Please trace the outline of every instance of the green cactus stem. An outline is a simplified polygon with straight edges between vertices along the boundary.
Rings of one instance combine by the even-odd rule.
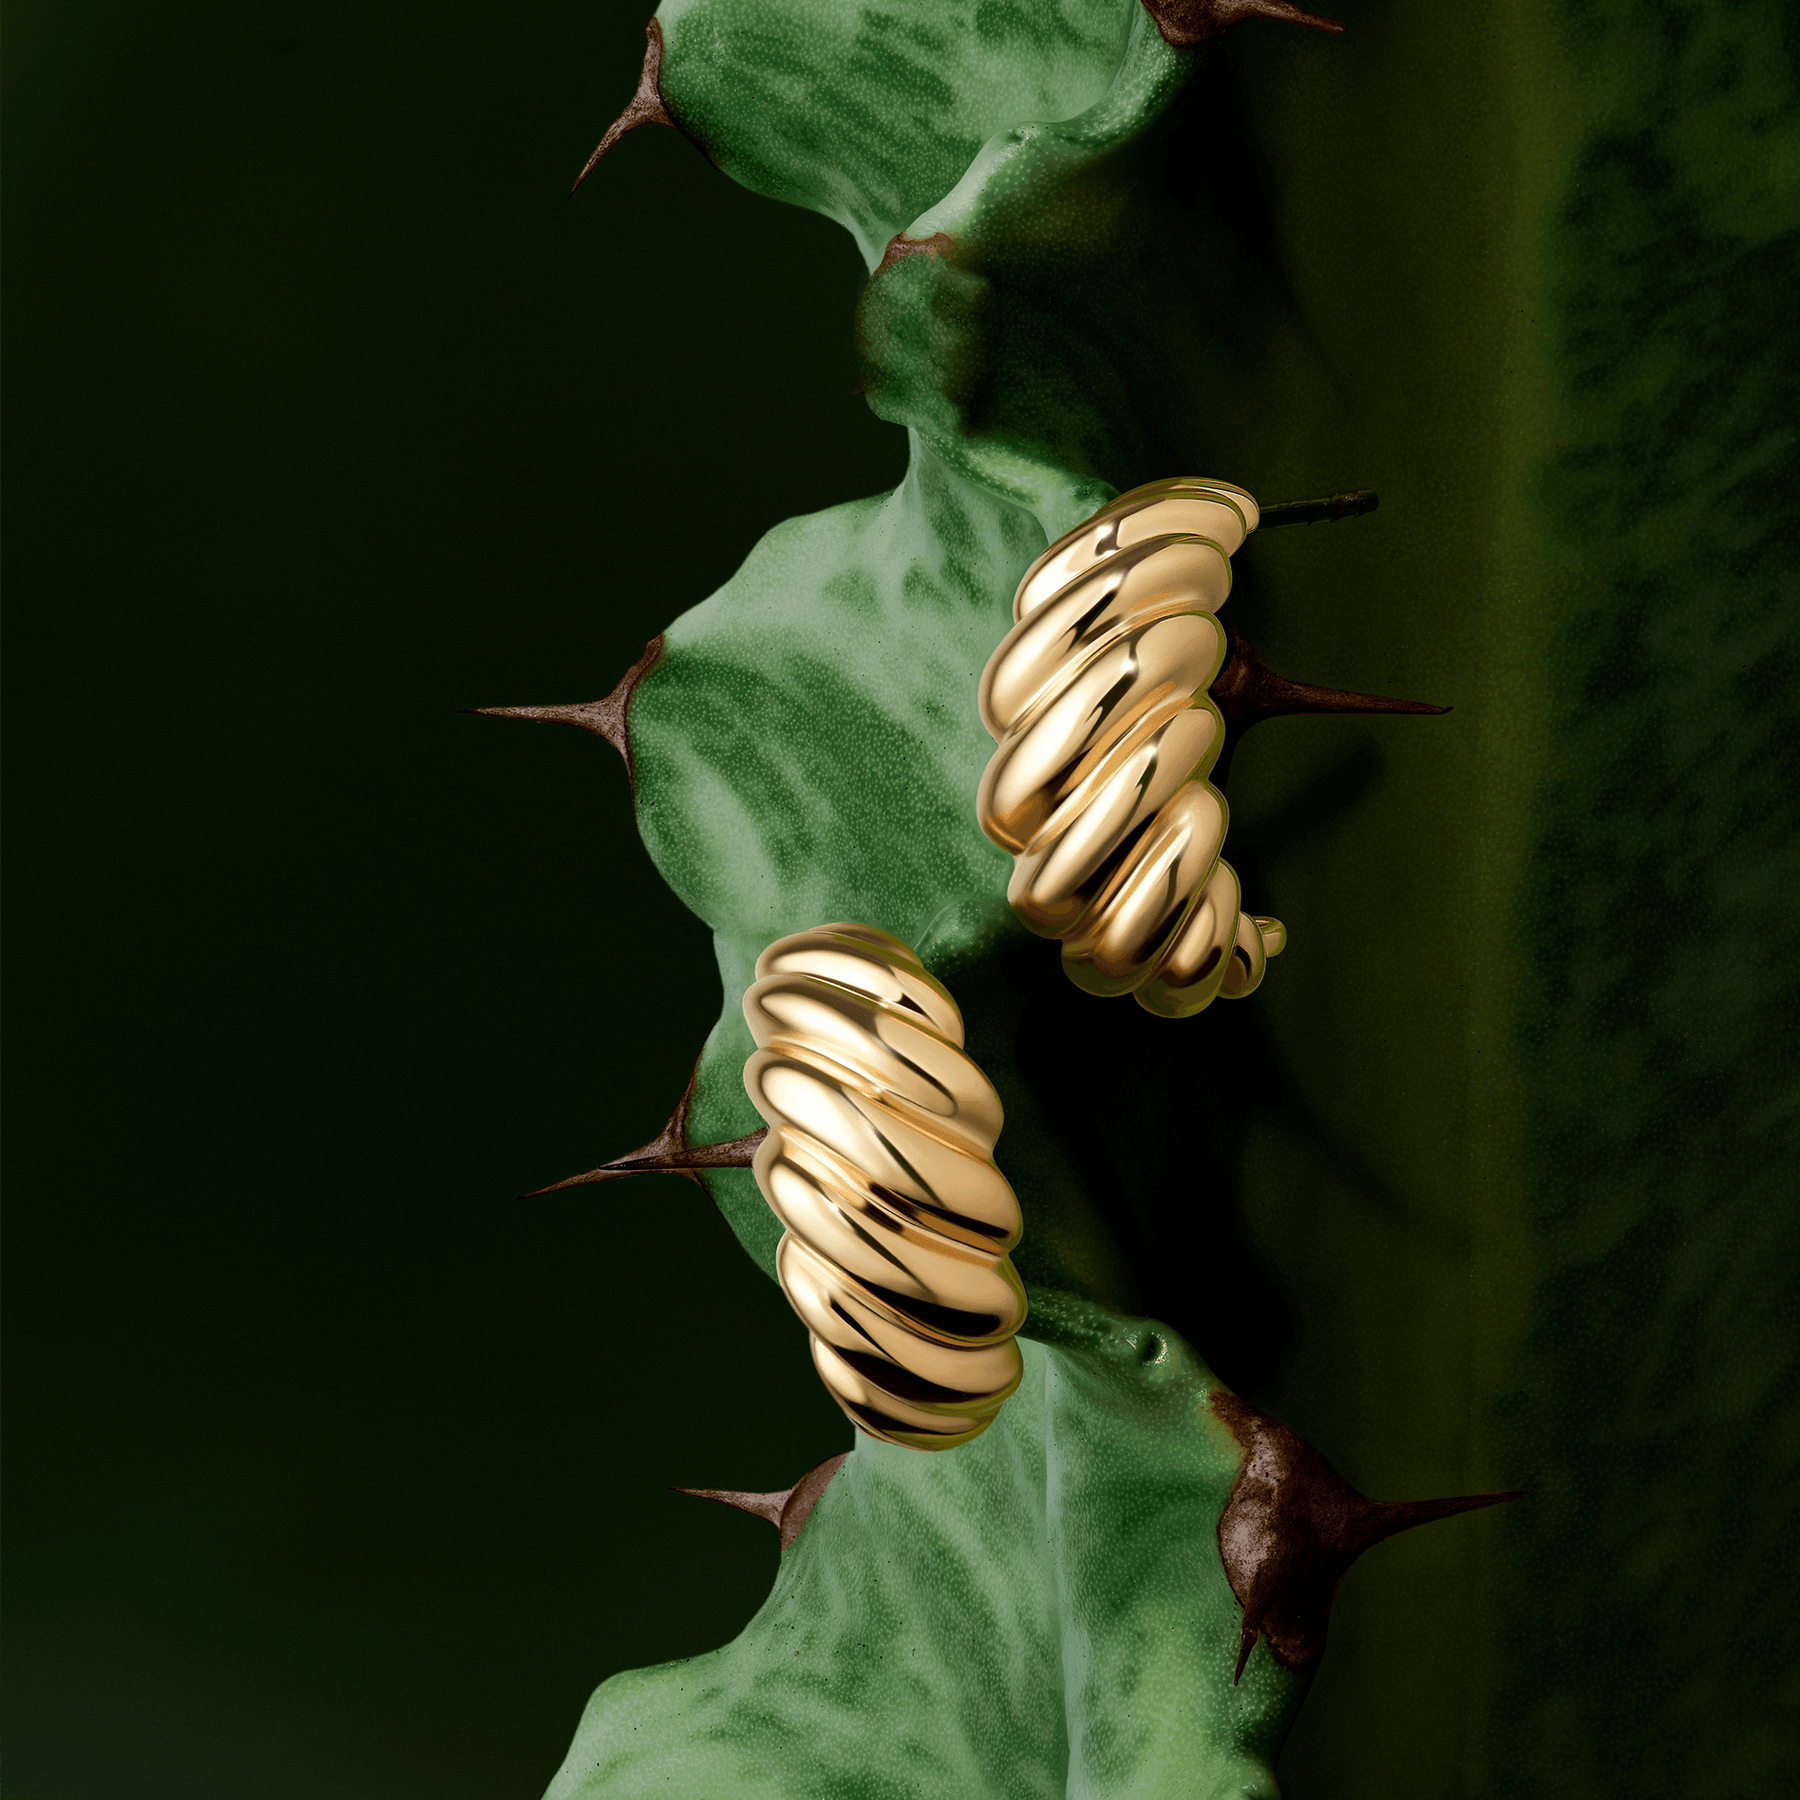
[[[1396,1531],[1514,1495],[1375,1506],[1292,1434],[1228,1391],[1201,1358],[1209,1317],[1188,1274],[1207,1250],[1210,1141],[1193,1097],[1221,1085],[1245,1028],[1139,1019],[1072,989],[1005,905],[1009,859],[980,832],[973,800],[991,750],[974,698],[1021,574],[1040,550],[1127,486],[1182,471],[1230,470],[1233,434],[1254,414],[1284,320],[1263,291],[1236,224],[1190,153],[1199,81],[1219,32],[1253,16],[1341,29],[1289,6],[1094,0],[668,0],[652,23],[639,89],[576,183],[641,123],[673,124],[734,181],[844,223],[870,271],[856,320],[867,403],[910,435],[910,466],[895,491],[775,526],[720,592],[675,619],[602,703],[478,710],[589,729],[627,757],[642,837],[674,893],[714,929],[722,1009],[671,1120],[649,1145],[556,1187],[671,1171],[703,1185],[754,1263],[771,1277],[780,1229],[747,1166],[760,1132],[741,1079],[751,1045],[740,1002],[766,944],[831,920],[857,920],[909,943],[961,1006],[969,1053],[998,1089],[1007,1123],[995,1153],[1027,1218],[1014,1262],[1030,1296],[1023,1382],[982,1437],[934,1456],[864,1438],[781,1495],[695,1489],[778,1523],[785,1551],[770,1600],[733,1643],[690,1662],[613,1677],[594,1695],[552,1800],[651,1796],[1275,1796],[1274,1759],[1318,1663],[1333,1593],[1354,1556]],[[1234,733],[1278,712],[1445,710],[1282,682],[1236,634],[1219,701]],[[1373,509],[1372,494],[1276,508],[1276,523],[1334,519]],[[1154,1135],[1103,1097],[1127,1091],[1167,1123]]]
[[[1360,1533],[1371,1541],[1443,1512],[1492,1504],[1506,1494],[1402,1508],[1369,1507],[1280,1427],[1234,1399],[1165,1327],[1066,1302],[1053,1326],[1058,1346],[1025,1340],[1026,1379],[983,1437],[936,1456],[865,1440],[782,1495],[692,1489],[778,1523],[784,1552],[770,1599],[736,1641],[706,1656],[613,1678],[595,1694],[548,1800],[675,1792],[772,1800],[793,1795],[1211,1795],[1274,1800],[1273,1759],[1323,1647],[1330,1601]]]

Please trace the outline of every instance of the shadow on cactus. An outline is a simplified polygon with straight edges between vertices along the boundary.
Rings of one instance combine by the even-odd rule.
[[[1259,508],[1240,488],[1167,478],[1229,454],[1220,426],[1251,401],[1270,311],[1239,250],[1233,216],[1183,149],[1209,38],[1256,15],[1338,30],[1275,0],[889,0],[669,0],[653,22],[638,91],[581,176],[640,124],[671,125],[744,186],[834,217],[853,233],[871,274],[856,319],[868,403],[911,435],[909,471],[895,492],[776,526],[722,591],[676,620],[603,702],[485,710],[592,730],[624,754],[645,842],[672,889],[714,929],[725,1004],[667,1127],[650,1145],[556,1186],[674,1170],[705,1186],[756,1265],[784,1283],[857,1440],[780,1494],[698,1490],[776,1523],[784,1550],[773,1593],[739,1639],[706,1657],[615,1677],[595,1693],[552,1796],[1272,1796],[1274,1759],[1324,1646],[1332,1595],[1354,1556],[1400,1529],[1511,1496],[1375,1505],[1298,1438],[1227,1390],[1199,1359],[1210,1321],[1184,1273],[1225,1238],[1192,1095],[1234,1054],[1211,999],[1250,993],[1285,931],[1245,912],[1223,850],[1227,746],[1260,718],[1308,710],[1442,710],[1284,682],[1216,614]],[[1166,1134],[1149,1214],[1118,1177],[1132,1125],[1103,1104],[1122,1082],[1192,1125]],[[1367,511],[1373,496],[1261,509],[1261,528]]]

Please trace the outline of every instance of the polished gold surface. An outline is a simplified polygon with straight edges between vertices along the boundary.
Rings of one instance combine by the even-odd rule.
[[[1026,1295],[1008,1256],[1023,1228],[1016,1197],[991,1158],[1003,1115],[993,1087],[963,1050],[963,1023],[954,1001],[903,941],[864,925],[831,924],[781,939],[762,953],[743,1005],[757,1048],[745,1066],[745,1089],[770,1128],[753,1165],[761,1192],[786,1229],[776,1257],[782,1288],[810,1331],[814,1361],[830,1392],[860,1430],[887,1441],[925,1449],[953,1448],[985,1431],[1022,1375],[1015,1335],[1026,1317]]]
[[[999,745],[979,787],[978,810],[983,831],[1016,858],[1008,899],[1030,930],[1062,941],[1065,971],[1082,988],[1101,995],[1131,994],[1152,1013],[1180,1018],[1253,991],[1287,938],[1280,922],[1241,912],[1238,877],[1220,857],[1229,815],[1224,797],[1207,779],[1225,743],[1223,719],[1207,693],[1226,659],[1226,637],[1214,615],[1231,590],[1231,557],[1259,522],[1251,495],[1227,483],[1177,477],[1126,492],[1048,550],[1027,570],[1014,599],[1015,626],[987,664],[978,693],[982,720]]]

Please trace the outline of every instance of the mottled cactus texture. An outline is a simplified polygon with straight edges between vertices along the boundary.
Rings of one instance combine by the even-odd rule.
[[[1322,26],[1282,52],[1288,116],[1403,109],[1407,90],[1317,21],[1290,8],[1192,0],[666,0],[636,98],[601,149],[643,124],[672,125],[730,178],[842,222],[870,270],[856,320],[868,404],[910,435],[911,460],[895,492],[777,525],[714,597],[677,617],[606,703],[525,711],[589,726],[625,752],[644,838],[673,891],[714,929],[724,997],[718,1022],[668,1129],[653,1145],[579,1180],[671,1167],[698,1179],[766,1276],[781,1232],[748,1168],[760,1121],[742,1071],[753,1046],[740,1006],[757,956],[774,938],[840,919],[888,931],[912,946],[962,1009],[969,1048],[1006,1108],[996,1154],[1026,1219],[1014,1259],[1030,1298],[1022,1381],[995,1424],[974,1441],[935,1456],[865,1439],[791,1495],[719,1495],[781,1526],[782,1566],[773,1593],[743,1635],[709,1656],[608,1680],[593,1697],[553,1800],[635,1800],[637,1796],[1275,1796],[1274,1760],[1318,1667],[1337,1581],[1357,1552],[1403,1526],[1478,1502],[1377,1507],[1332,1473],[1323,1455],[1229,1391],[1202,1357],[1280,1397],[1276,1355],[1257,1336],[1301,1344],[1301,1363],[1357,1371],[1293,1387],[1332,1460],[1384,1494],[1493,1486],[1492,1445],[1459,1396],[1500,1386],[1521,1308],[1529,1206],[1517,1156],[1522,1093],[1507,1058],[1521,981],[1511,922],[1543,764],[1548,608],[1535,474],[1552,420],[1584,435],[1565,453],[1553,516],[1645,504],[1681,457],[1658,402],[1607,399],[1607,357],[1592,349],[1580,425],[1570,411],[1495,394],[1508,310],[1449,320],[1364,269],[1339,241],[1377,206],[1355,169],[1297,160],[1257,132],[1255,35]],[[1171,473],[1217,476],[1271,501],[1379,484],[1388,504],[1373,518],[1251,540],[1231,625],[1334,666],[1286,672],[1456,701],[1453,720],[1301,723],[1258,734],[1337,732],[1324,751],[1272,749],[1250,836],[1233,844],[1259,911],[1279,912],[1293,945],[1245,1005],[1179,1023],[1076,991],[1005,905],[1010,859],[981,833],[974,799],[992,748],[975,700],[1022,571],[1048,542],[1121,490]],[[1569,1563],[1581,1458],[1539,1446],[1555,1473],[1550,1511],[1510,1527],[1543,1585],[1500,1585],[1514,1640],[1499,1721],[1465,1722],[1458,1791],[1562,1791],[1523,1774],[1558,1732],[1580,1758],[1603,1716],[1572,1679],[1560,1708],[1532,1699],[1530,1668],[1583,1655],[1582,1579]],[[1356,327],[1337,320],[1311,266],[1308,226],[1357,270],[1341,300],[1418,319],[1419,359],[1468,338],[1466,401],[1430,403],[1442,440],[1395,454],[1411,517],[1361,458],[1406,426],[1369,424]],[[1343,1282],[1333,1262],[1371,1253],[1413,1270],[1419,1320],[1411,1342],[1464,1359],[1477,1375],[1409,1418],[1406,1361],[1296,1329],[1287,1308]],[[1528,1014],[1545,1044],[1534,1139],[1540,1158],[1561,1146],[1581,1070],[1555,1063],[1604,1001],[1577,948],[1600,929],[1607,880],[1588,869],[1580,923],[1548,872],[1530,889],[1539,939],[1559,970]],[[1474,1548],[1494,1519],[1443,1525],[1388,1636],[1394,1694],[1465,1706],[1430,1637],[1433,1592],[1479,1637],[1492,1586]],[[1647,671],[1692,637],[1674,631],[1652,552],[1593,578],[1635,583],[1628,625],[1592,612],[1557,641],[1584,682],[1604,644],[1618,667]],[[1503,118],[1547,32],[1502,12],[1511,72],[1478,80],[1428,34],[1401,38],[1412,80],[1445,79],[1486,107],[1471,129]],[[1561,1226],[1555,1296],[1613,1317],[1582,1288],[1625,1226]],[[1522,151],[1511,212],[1494,204],[1514,246],[1558,216],[1554,173]],[[1627,811],[1670,790],[1629,771],[1636,735],[1614,701],[1600,767]],[[1459,245],[1501,298],[1545,281],[1470,226]],[[1566,215],[1597,236],[1637,205],[1624,150],[1587,152],[1619,208]],[[1397,1772],[1405,1743],[1383,1737],[1374,1686],[1329,1717]],[[1597,471],[1615,439],[1670,434],[1629,498]],[[1514,1403],[1565,1446],[1560,1375]],[[1602,1187],[1638,1154],[1630,1135],[1588,1143]],[[1593,773],[1567,777],[1550,828],[1576,833]],[[1372,328],[1390,389],[1406,377],[1406,335]],[[1590,345],[1612,330],[1595,290],[1571,289]],[[1556,1360],[1556,1310],[1539,1313],[1526,1369]],[[1735,668],[1753,666],[1761,613],[1735,612]],[[1646,1777],[1633,1793],[1750,1792]],[[1490,196],[1459,191],[1453,169],[1439,198],[1475,217]],[[1441,1775],[1390,1780],[1381,1791],[1443,1793]],[[1694,963],[1724,972],[1698,912]],[[1567,1221],[1560,1176],[1542,1178],[1538,1200]],[[1736,1615],[1694,1618],[1714,1643],[1741,1627]],[[1570,10],[1589,34],[1620,9]],[[1736,702],[1721,690],[1708,717],[1723,732]],[[1719,516],[1682,513],[1683,543]],[[1260,1258],[1300,1271],[1278,1291]],[[1312,862],[1283,862],[1294,845],[1330,847]]]

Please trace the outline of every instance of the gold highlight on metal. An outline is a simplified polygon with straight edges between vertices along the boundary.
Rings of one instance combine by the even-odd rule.
[[[1207,692],[1226,659],[1227,636],[1214,615],[1231,590],[1231,557],[1260,520],[1255,500],[1244,490],[1223,482],[1176,477],[1124,493],[1041,555],[1023,577],[1014,600],[1015,626],[989,660],[978,691],[982,721],[999,745],[978,790],[979,819],[985,834],[1016,857],[1008,899],[1030,930],[1062,941],[1065,972],[1082,988],[1101,995],[1130,994],[1161,1017],[1190,1017],[1218,999],[1249,995],[1287,939],[1280,921],[1241,913],[1238,877],[1220,857],[1229,815],[1225,798],[1207,779],[1224,745],[1224,721]]]
[[[814,1362],[829,1391],[860,1430],[888,1442],[935,1451],[968,1442],[986,1429],[1021,1379],[1022,1363],[1015,1337],[1027,1314],[1025,1292],[1008,1256],[1023,1230],[1019,1203],[991,1157],[1003,1113],[993,1086],[963,1050],[963,1018],[951,997],[903,941],[861,924],[837,923],[782,938],[763,951],[742,1005],[758,1048],[745,1065],[745,1090],[770,1127],[752,1165],[763,1196],[786,1229],[776,1256],[781,1287],[810,1332]]]

